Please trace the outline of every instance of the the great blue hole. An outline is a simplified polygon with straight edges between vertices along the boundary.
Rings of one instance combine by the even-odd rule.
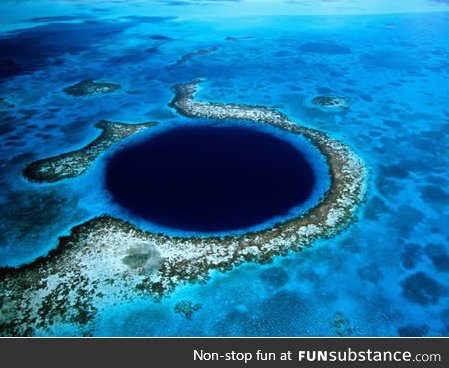
[[[241,230],[262,224],[274,218],[288,215],[291,210],[307,201],[317,181],[312,167],[304,153],[287,140],[264,131],[240,126],[221,126],[205,125],[200,126],[177,127],[149,136],[145,140],[127,146],[111,156],[106,165],[106,185],[114,200],[133,215],[142,218],[160,226],[177,230],[207,233]]]

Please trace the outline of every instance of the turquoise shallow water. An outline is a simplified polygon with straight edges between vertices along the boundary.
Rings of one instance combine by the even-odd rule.
[[[347,143],[366,163],[369,170],[369,186],[366,204],[359,211],[358,221],[333,239],[316,242],[310,249],[278,258],[268,265],[247,264],[224,274],[214,272],[207,284],[184,286],[159,303],[138,299],[133,303],[112,307],[98,317],[94,335],[206,336],[258,336],[323,335],[386,336],[409,335],[447,336],[449,332],[449,194],[448,189],[449,77],[449,13],[443,11],[445,1],[411,1],[415,8],[389,14],[372,14],[366,9],[346,11],[352,15],[268,15],[239,17],[234,4],[228,5],[226,16],[203,17],[195,8],[157,4],[156,8],[103,3],[80,6],[77,2],[21,3],[2,24],[0,97],[9,105],[1,107],[0,265],[18,265],[30,261],[56,247],[58,236],[67,234],[72,227],[106,211],[121,218],[124,214],[112,204],[99,182],[107,153],[83,176],[53,184],[28,184],[20,172],[28,162],[84,146],[99,133],[92,125],[100,119],[133,123],[154,120],[168,125],[188,121],[166,106],[172,97],[171,86],[198,78],[207,79],[197,97],[205,100],[276,107],[293,120],[325,132]],[[61,89],[87,78],[118,83],[124,88],[116,93],[75,98],[64,94]],[[322,111],[309,102],[318,95],[334,95],[347,97],[352,105],[344,111]],[[174,312],[174,305],[184,299],[202,305],[190,320]],[[78,333],[73,326],[58,326],[45,334],[70,335]],[[250,4],[241,8],[250,13]]]

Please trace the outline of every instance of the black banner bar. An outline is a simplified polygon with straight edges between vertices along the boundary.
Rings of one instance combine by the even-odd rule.
[[[101,362],[101,366],[142,367],[160,365],[164,367],[192,366],[205,367],[340,367],[449,367],[449,339],[445,338],[313,338],[112,338],[90,338],[86,339],[64,338],[33,339],[3,338],[0,342],[0,351],[2,363],[8,363],[19,367],[23,364],[35,364],[43,363],[47,367],[54,365],[60,367],[68,363],[72,366],[91,366],[95,362]]]

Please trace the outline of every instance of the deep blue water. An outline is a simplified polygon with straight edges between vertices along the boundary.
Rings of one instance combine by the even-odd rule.
[[[323,131],[347,143],[369,167],[368,199],[357,214],[357,221],[338,236],[317,242],[305,251],[277,258],[269,265],[246,264],[226,273],[213,273],[207,284],[184,286],[159,303],[143,299],[111,307],[99,316],[93,332],[98,335],[255,335],[262,336],[303,335],[334,335],[341,333],[334,319],[342,312],[349,322],[344,334],[372,336],[420,335],[441,336],[449,335],[449,153],[449,12],[443,1],[414,0],[401,5],[421,4],[402,11],[397,3],[379,1],[387,14],[379,14],[378,9],[351,8],[349,13],[317,15],[313,12],[278,12],[274,6],[262,16],[238,16],[236,9],[251,13],[251,5],[233,7],[222,4],[182,7],[163,4],[142,6],[127,3],[27,2],[1,2],[2,26],[0,66],[1,86],[0,97],[13,107],[3,106],[0,111],[0,264],[16,265],[28,262],[56,247],[58,236],[67,235],[72,227],[102,213],[124,218],[144,228],[150,228],[146,221],[135,217],[113,202],[102,181],[108,159],[125,146],[116,147],[101,157],[87,173],[79,178],[49,185],[30,184],[22,177],[21,170],[31,161],[81,147],[91,141],[99,132],[92,125],[101,118],[132,123],[154,120],[166,125],[190,123],[166,106],[172,98],[171,86],[197,78],[206,78],[198,97],[204,100],[274,106],[295,121]],[[75,98],[62,93],[63,88],[88,78],[122,84],[123,89],[113,94]],[[352,101],[349,109],[342,111],[323,111],[309,102],[318,95],[340,95]],[[190,300],[203,306],[189,321],[173,311],[178,300]],[[76,326],[56,326],[50,333],[58,335],[77,334]],[[318,3],[325,7],[338,8],[340,1]],[[138,143],[142,138],[131,138],[125,144]],[[211,11],[215,17],[202,16]]]
[[[293,208],[300,206],[309,199],[314,190],[316,179],[312,166],[301,152],[288,142],[259,129],[252,129],[230,124],[215,126],[205,124],[171,129],[131,146],[126,147],[109,159],[106,170],[106,185],[114,200],[134,215],[168,228],[207,233],[222,232],[243,229],[262,224],[273,217],[288,216]]]

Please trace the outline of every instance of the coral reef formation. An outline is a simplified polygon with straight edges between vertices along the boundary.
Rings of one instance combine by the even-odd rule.
[[[93,141],[84,147],[77,150],[61,154],[57,156],[43,159],[33,162],[26,167],[23,171],[24,176],[31,182],[55,182],[64,179],[76,177],[86,172],[93,162],[100,154],[108,149],[113,145],[130,136],[150,127],[157,125],[157,123],[151,122],[136,124],[127,124],[102,120],[94,126],[102,130],[101,134]]]
[[[58,246],[46,256],[19,268],[2,268],[0,274],[0,330],[2,335],[33,335],[43,331],[48,333],[50,326],[68,324],[77,326],[79,334],[90,334],[97,313],[111,305],[128,300],[135,300],[137,296],[160,298],[182,283],[206,280],[211,269],[226,271],[244,262],[269,262],[274,256],[300,250],[319,238],[330,237],[350,223],[365,195],[366,169],[362,161],[343,143],[317,130],[308,128],[291,121],[283,114],[267,107],[203,102],[194,101],[200,80],[174,87],[175,96],[170,105],[184,116],[218,119],[244,119],[250,124],[269,124],[297,135],[302,135],[319,149],[328,162],[331,185],[322,201],[302,215],[274,225],[270,228],[237,235],[202,237],[177,237],[144,231],[127,222],[105,215],[90,220],[72,229],[70,236],[60,238]],[[87,148],[33,164],[25,170],[26,177],[39,181],[52,181],[81,174],[98,154],[123,137],[154,124],[152,123],[130,126],[102,123],[108,129]],[[197,307],[185,304],[177,306],[177,311],[187,317]],[[336,328],[346,334],[347,324],[337,319]]]
[[[69,95],[76,97],[90,95],[95,95],[109,93],[122,89],[120,84],[104,82],[96,82],[91,79],[87,79],[79,82],[71,86],[69,86],[63,89],[63,92]]]

